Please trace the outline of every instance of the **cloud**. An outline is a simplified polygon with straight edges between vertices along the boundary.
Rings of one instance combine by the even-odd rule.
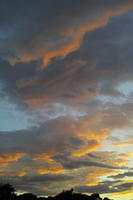
[[[101,139],[103,139],[107,137],[107,133],[103,130],[101,128],[101,134],[95,130],[93,130],[93,123],[92,122],[81,117],[78,118],[80,119],[62,117],[62,118],[53,119],[47,121],[39,127],[33,128],[30,130],[24,130],[20,131],[3,133],[1,131],[0,138],[0,149],[2,152],[7,151],[15,152],[16,150],[21,152],[31,153],[32,155],[32,152],[37,153],[35,154],[42,152],[48,152],[51,154],[58,152],[80,153],[84,154],[88,152],[92,151],[98,147],[101,141]],[[91,122],[92,124],[90,127]],[[8,149],[7,147],[8,144]]]
[[[110,176],[110,178],[116,179],[120,179],[124,178],[129,177],[129,178],[133,176],[133,172],[129,172],[131,171],[127,172],[115,175],[116,176]]]
[[[127,146],[131,145],[132,147],[133,143],[133,139],[132,134],[128,134],[124,136],[123,137],[123,138],[114,140],[112,143],[112,145],[117,146],[115,147]],[[132,156],[132,150],[131,152],[129,151],[127,156]]]
[[[115,169],[112,171],[123,169],[127,169],[127,168],[126,164],[130,161],[125,159],[127,158],[119,158],[119,154],[116,154],[116,152],[106,152],[100,151],[102,152],[97,151],[93,151],[91,154],[94,156],[89,157],[90,153],[83,156],[83,155],[79,157],[69,156],[71,155],[61,154],[61,152],[58,156],[58,154],[52,157],[54,160],[62,164],[63,168],[66,169],[79,169],[95,167],[96,168],[113,169]]]
[[[25,153],[19,153],[9,154],[11,153],[7,154],[9,153],[5,153],[1,155],[0,156],[0,162],[9,162],[16,161],[21,158],[24,154]]]
[[[92,186],[87,186],[83,185],[85,186],[80,186],[75,188],[75,191],[85,193],[97,193],[102,194],[103,192],[103,194],[116,192],[118,191],[114,189],[110,189],[108,183],[107,185],[105,184],[98,184],[100,185]]]
[[[49,174],[43,175],[36,174],[31,176],[27,176],[17,177],[17,176],[13,178],[11,177],[8,178],[8,182],[9,180],[11,185],[12,184],[15,188],[17,191],[24,192],[32,192],[33,194],[40,195],[47,195],[56,194],[51,190],[50,192],[47,188],[51,186],[51,184],[55,185],[57,184],[66,183],[74,179],[74,177],[70,175],[53,174]],[[1,177],[1,181],[2,179],[4,177]],[[39,188],[38,186],[39,184]]]
[[[75,5],[75,1],[62,1],[58,0],[56,4],[52,1],[41,1],[37,4],[36,1],[24,1],[20,5],[16,0],[12,4],[8,1],[1,3],[1,16],[3,20],[1,24],[2,29],[1,40],[2,46],[1,51],[1,55],[7,59],[12,63],[23,62],[30,62],[34,60],[38,60],[42,59],[46,66],[52,58],[57,57],[63,57],[78,49],[79,49],[82,39],[86,32],[92,31],[107,24],[110,17],[114,16],[119,15],[133,8],[133,4],[131,0],[125,1],[109,1],[107,2],[103,0],[100,4],[97,0],[93,1],[88,0],[82,3],[82,5],[80,1],[76,1],[76,7]],[[7,14],[6,6],[8,4],[9,9]]]
[[[54,60],[49,65],[49,67],[42,71],[35,71],[36,67],[40,66],[40,61],[25,63],[20,63],[15,66],[17,67],[11,67],[9,63],[1,60],[0,78],[2,83],[4,84],[4,91],[16,102],[20,104],[34,109],[43,106],[47,103],[59,102],[65,104],[77,104],[81,106],[81,102],[85,103],[98,97],[101,100],[105,99],[111,103],[112,96],[114,102],[118,104],[129,99],[119,90],[119,86],[127,81],[132,80],[132,61],[131,57],[132,47],[132,37],[133,31],[132,26],[132,15],[130,12],[119,17],[112,18],[111,23],[104,27],[88,33],[85,36],[82,42],[80,49],[64,58],[63,60]]]
[[[126,142],[122,142],[113,144],[116,146],[124,146],[133,145],[133,142],[132,141],[128,141]]]
[[[64,161],[64,163],[63,164],[66,169],[75,169],[83,167],[93,167],[91,166],[104,168],[115,169],[119,169],[119,167],[115,167],[111,166],[101,163],[89,161],[83,160],[78,160],[80,161],[76,160],[71,160],[73,159]]]
[[[119,87],[132,79],[133,70],[132,65],[133,39],[132,41],[133,29],[132,23],[133,19],[132,9],[133,3],[131,0],[111,0],[107,1],[89,0],[82,1],[78,0],[58,0],[36,1],[32,0],[19,2],[15,0],[12,2],[8,0],[1,1],[0,16],[1,20],[0,25],[0,94],[3,101],[6,97],[10,103],[16,104],[15,109],[22,110],[34,126],[26,130],[4,132],[0,131],[0,163],[1,167],[0,172],[1,178],[7,176],[16,181],[16,185],[19,190],[25,191],[30,187],[32,188],[27,190],[39,194],[52,194],[57,193],[66,188],[76,187],[78,191],[93,192],[114,193],[124,191],[131,186],[124,181],[118,179],[130,178],[131,172],[129,171],[131,154],[125,153],[127,150],[126,146],[118,150],[118,144],[129,145],[132,141],[132,136],[123,137],[128,134],[126,129],[132,129],[133,108],[132,99],[132,93],[126,94]],[[100,182],[104,177],[111,178],[116,177],[116,181],[110,181]],[[120,130],[123,130],[122,134],[118,134]],[[36,185],[40,185],[38,189]]]
[[[23,181],[29,180],[27,181],[35,183],[36,182],[48,182],[46,183],[51,182],[60,182],[60,181],[62,182],[66,180],[70,180],[74,178],[73,176],[67,175],[63,175],[57,174],[59,175],[53,174],[48,174],[44,175],[35,175],[30,177],[24,176],[23,177]]]
[[[127,189],[131,189],[133,185],[132,185],[133,183],[132,182],[128,183],[124,183],[120,184],[119,183],[118,181],[106,181],[108,182],[104,181],[106,182],[101,182],[101,183],[95,186],[84,186],[86,185],[76,187],[75,189],[77,192],[90,193],[98,193],[103,194],[112,193],[116,193],[126,191]]]

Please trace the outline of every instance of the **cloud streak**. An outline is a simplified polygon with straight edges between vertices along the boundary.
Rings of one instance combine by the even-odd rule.
[[[2,2],[1,11],[1,15],[3,18],[2,26],[2,30],[5,34],[5,38],[1,37],[2,46],[6,53],[2,52],[1,54],[8,60],[13,64],[19,62],[30,62],[34,60],[42,60],[43,65],[48,65],[51,59],[55,57],[64,57],[72,52],[76,51],[80,46],[82,39],[86,32],[89,32],[106,25],[108,22],[110,17],[114,16],[119,15],[133,8],[133,4],[131,0],[126,1],[102,1],[99,6],[98,0],[92,1],[86,0],[81,4],[78,0],[75,7],[75,1],[62,1],[58,0],[56,5],[54,1],[41,1],[37,5],[35,1],[28,1],[28,3],[25,1],[19,5],[17,1],[15,1],[11,4],[7,1],[7,3]],[[12,15],[10,19],[5,17],[6,12],[6,3],[10,9],[6,16]],[[51,8],[48,13],[43,10]],[[7,42],[5,42],[6,37],[8,38]],[[61,10],[58,14],[57,10]],[[17,15],[17,21],[15,22]],[[13,29],[11,28],[13,25]]]

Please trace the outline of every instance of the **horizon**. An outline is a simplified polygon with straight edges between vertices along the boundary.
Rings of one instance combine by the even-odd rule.
[[[116,200],[133,200],[133,80],[133,0],[38,0],[25,0],[21,1],[15,0],[1,0],[0,9],[0,181],[7,182],[14,186],[19,193],[29,192],[38,195],[42,194],[46,196],[55,195],[64,190],[69,190],[71,187],[76,192],[88,194],[93,193],[99,193],[101,196]]]

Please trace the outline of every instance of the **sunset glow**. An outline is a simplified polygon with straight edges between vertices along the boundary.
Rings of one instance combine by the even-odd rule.
[[[103,197],[107,197],[116,200],[133,200],[133,54],[133,0],[37,0],[1,0],[0,5],[0,97],[0,182],[9,182],[15,187],[18,193],[30,192],[40,196],[54,195],[64,190],[74,188],[74,192],[79,192],[87,194],[98,193]]]

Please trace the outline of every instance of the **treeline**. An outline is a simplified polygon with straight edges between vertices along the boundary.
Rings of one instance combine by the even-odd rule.
[[[73,192],[73,189],[67,191],[63,191],[63,192],[53,197],[38,197],[35,195],[31,193],[26,193],[19,195],[16,194],[15,191],[14,187],[9,184],[0,184],[0,200],[110,200],[107,198],[102,199],[99,195],[99,194],[86,195],[81,193],[77,193]]]

